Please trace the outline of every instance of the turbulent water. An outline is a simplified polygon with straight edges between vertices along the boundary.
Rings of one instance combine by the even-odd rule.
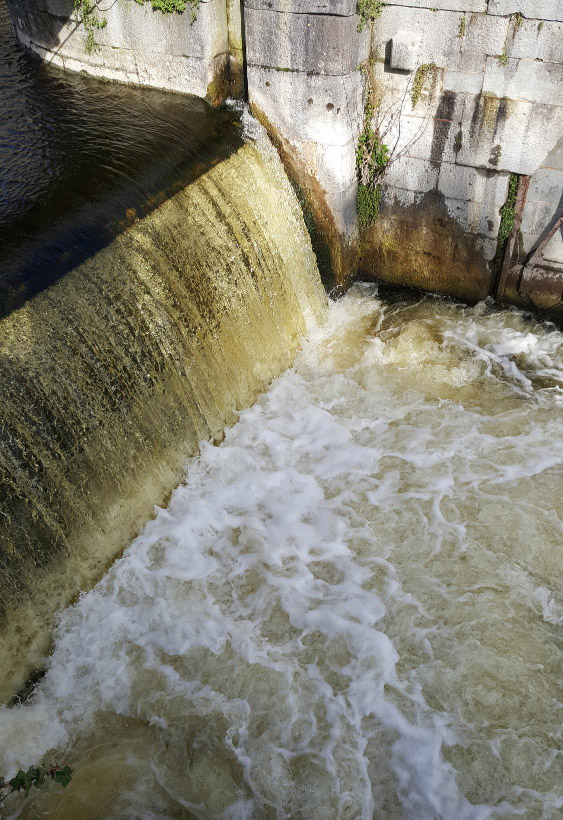
[[[27,704],[0,711],[0,771],[9,774],[47,754],[76,768],[72,784],[63,795],[41,795],[4,804],[11,817],[103,820],[195,818],[478,820],[516,815],[531,820],[556,820],[563,807],[561,739],[562,693],[561,501],[563,453],[563,336],[552,327],[483,305],[470,309],[431,298],[385,305],[369,289],[358,289],[331,307],[327,322],[311,332],[298,359],[227,432],[220,446],[204,444],[172,497],[97,586],[61,615],[48,672]]]

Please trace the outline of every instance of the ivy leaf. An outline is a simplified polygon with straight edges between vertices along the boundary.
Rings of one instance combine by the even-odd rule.
[[[47,772],[43,769],[35,769],[34,784],[36,788],[40,787],[44,784]]]
[[[61,769],[55,772],[54,778],[55,782],[60,783],[65,789],[70,782],[72,778],[73,769],[68,766],[66,766]]]
[[[8,782],[12,789],[12,792],[25,790],[26,794],[30,789],[33,783],[33,771],[31,768],[26,772],[20,769],[14,778],[13,778]]]

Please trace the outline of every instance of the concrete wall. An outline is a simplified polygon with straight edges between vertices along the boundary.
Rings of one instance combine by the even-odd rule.
[[[317,248],[321,261],[332,268],[333,285],[343,286],[357,267],[357,239],[355,150],[363,116],[362,77],[356,66],[369,55],[369,30],[359,37],[355,0],[244,0],[248,97],[253,112],[266,126],[276,141],[291,177],[298,182],[310,211],[323,247]]]
[[[83,71],[93,75],[123,82],[151,86],[196,95],[217,104],[229,93],[229,24],[226,0],[202,0],[197,11],[196,21],[191,22],[189,9],[183,14],[166,14],[153,10],[150,2],[140,4],[134,0],[117,0],[113,3],[100,1],[98,17],[107,19],[106,27],[94,32],[97,47],[89,54],[86,49],[86,33],[73,9],[73,0],[8,0],[11,16],[20,41],[45,60],[66,70]],[[231,20],[231,30],[237,25]]]

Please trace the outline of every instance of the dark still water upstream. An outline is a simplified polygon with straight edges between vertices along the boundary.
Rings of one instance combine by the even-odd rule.
[[[24,53],[15,38],[4,0],[0,0],[0,316],[9,312],[92,254],[128,225],[241,145],[233,112],[213,110],[202,100],[146,89],[127,87],[57,70]]]

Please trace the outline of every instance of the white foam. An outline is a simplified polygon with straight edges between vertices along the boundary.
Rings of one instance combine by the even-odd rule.
[[[359,289],[332,307],[326,326],[315,330],[298,360],[227,433],[219,448],[203,442],[200,459],[190,465],[185,482],[94,590],[62,614],[49,670],[30,705],[0,711],[1,765],[6,774],[33,763],[52,746],[64,747],[71,761],[88,733],[113,741],[95,726],[98,714],[117,715],[147,727],[147,744],[134,767],[140,779],[121,794],[115,817],[131,816],[135,804],[146,818],[174,816],[179,805],[201,818],[404,818],[410,820],[480,820],[514,814],[534,818],[557,818],[562,798],[556,731],[561,656],[554,630],[563,612],[555,568],[560,567],[563,422],[560,412],[563,348],[561,334],[548,327],[528,325],[518,313],[494,313],[485,305],[469,311],[434,300],[385,310],[370,290]]]

